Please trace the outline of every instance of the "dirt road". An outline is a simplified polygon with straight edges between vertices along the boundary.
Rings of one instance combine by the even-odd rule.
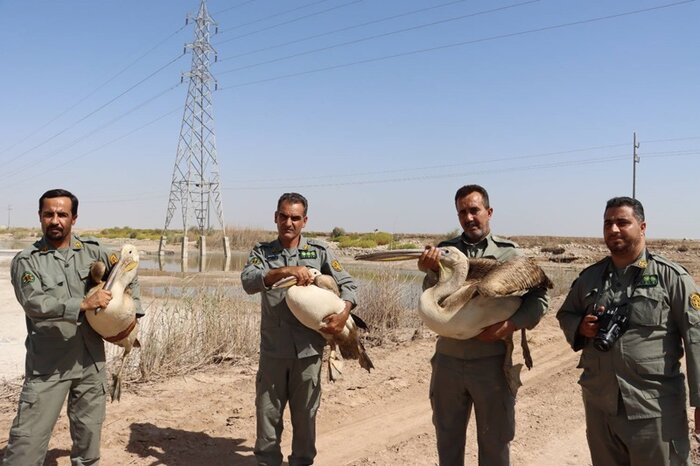
[[[252,451],[255,436],[254,391],[256,360],[214,367],[194,374],[157,383],[127,385],[120,403],[109,404],[103,431],[102,464],[106,466],[146,465],[199,466],[251,466],[255,464]],[[428,331],[416,332],[409,328],[405,334],[382,346],[367,349],[377,369],[370,374],[347,362],[345,378],[333,385],[324,381],[322,402],[318,417],[317,466],[409,465],[422,466],[438,465],[428,395],[430,362],[436,337]],[[590,462],[585,436],[584,418],[576,365],[578,357],[565,342],[554,315],[562,300],[562,295],[553,298],[549,313],[529,337],[536,367],[524,374],[516,408],[517,429],[511,452],[513,466],[588,466]],[[67,418],[62,414],[50,443],[47,465],[69,465],[70,442]],[[4,446],[8,430],[16,409],[15,401],[0,400],[0,447]],[[474,422],[472,418],[468,431],[467,465],[477,465]],[[290,424],[287,416],[282,450],[287,456],[290,451]],[[693,262],[688,265],[698,279],[699,251],[693,250]],[[7,295],[5,305],[11,305],[11,295]],[[15,328],[12,335],[25,333]]]
[[[129,386],[120,403],[110,404],[104,428],[102,456],[104,465],[180,465],[184,466],[255,465],[252,450],[255,434],[253,397],[254,393],[255,360],[232,367],[224,365],[191,375],[153,384]],[[434,335],[426,331],[419,337],[370,349],[376,368],[370,375],[353,365],[347,365],[345,378],[335,384],[325,383],[321,408],[318,417],[317,465],[432,465],[437,463],[428,394],[430,371],[429,361],[434,349]],[[590,464],[585,439],[580,392],[577,383],[576,356],[564,342],[552,313],[529,335],[536,367],[523,375],[524,385],[519,393],[517,408],[517,434],[512,446],[513,465],[552,466]],[[66,415],[62,414],[51,442],[48,465],[68,465],[70,442]],[[15,409],[14,403],[4,402],[0,404],[0,432],[7,432]],[[468,464],[476,464],[473,420],[468,432]],[[283,452],[289,454],[289,427],[284,434]]]

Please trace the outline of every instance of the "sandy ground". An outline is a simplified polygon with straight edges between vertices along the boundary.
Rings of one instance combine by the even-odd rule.
[[[155,384],[132,384],[127,386],[120,403],[109,404],[103,432],[102,464],[107,466],[184,465],[192,466],[255,465],[252,450],[255,436],[254,397],[255,360],[233,366],[223,365]],[[344,379],[333,384],[324,381],[321,408],[318,415],[317,464],[322,466],[349,465],[438,465],[428,395],[431,358],[436,337],[428,331],[409,332],[395,342],[367,349],[377,369],[369,374],[349,362]],[[529,336],[535,367],[524,374],[516,408],[517,430],[512,446],[512,464],[518,466],[590,466],[585,434],[584,419],[576,365],[578,358],[567,345],[553,315],[563,299],[561,295],[554,298],[550,312]],[[0,263],[0,340],[3,352],[0,361],[4,370],[22,366],[23,351],[17,358],[25,333],[22,311],[16,304],[8,280],[7,263]],[[50,444],[46,465],[68,465],[70,444],[67,417],[62,413]],[[16,408],[14,401],[0,399],[0,448],[4,447],[8,430]],[[477,465],[474,422],[472,418],[467,435],[467,465]],[[283,441],[283,454],[290,453],[290,425],[287,417]]]

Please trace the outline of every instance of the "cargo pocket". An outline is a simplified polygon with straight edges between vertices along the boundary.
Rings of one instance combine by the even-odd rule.
[[[35,409],[33,409],[38,399],[38,394],[31,389],[25,387],[21,393],[19,399],[19,405],[17,414],[12,424],[10,431],[10,435],[14,437],[25,437],[31,435],[33,423],[38,417]]]

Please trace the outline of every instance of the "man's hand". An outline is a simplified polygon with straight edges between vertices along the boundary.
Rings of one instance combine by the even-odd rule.
[[[351,302],[345,301],[345,309],[341,313],[333,314],[327,316],[323,319],[325,326],[321,327],[320,330],[321,332],[329,334],[338,334],[342,332],[345,326],[346,322],[350,315],[350,310],[352,306]]]
[[[107,307],[112,298],[112,292],[103,289],[99,289],[88,297],[84,298],[80,305],[80,311],[97,310],[95,309],[101,308],[103,309]]]
[[[430,246],[426,246],[425,249],[421,255],[418,260],[418,269],[426,273],[429,269],[437,273],[439,269],[439,265],[440,251],[437,247]]]
[[[269,287],[280,280],[291,276],[295,277],[298,286],[306,286],[313,283],[313,277],[307,267],[303,266],[286,266],[283,267],[272,269],[266,274],[263,280],[265,285]]]
[[[510,336],[517,329],[513,323],[509,320],[498,322],[487,327],[479,334],[475,338],[480,341],[487,342],[494,342]]]
[[[579,325],[578,330],[579,334],[585,337],[590,338],[594,338],[599,330],[598,317],[594,314],[586,314]],[[599,312],[605,309],[601,306],[598,311]]]
[[[313,283],[313,277],[309,269],[305,266],[289,266],[283,268],[287,274],[286,276],[294,276],[297,280],[297,286],[307,286]]]

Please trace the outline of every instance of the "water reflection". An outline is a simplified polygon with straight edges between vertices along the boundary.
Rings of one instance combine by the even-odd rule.
[[[139,267],[145,269],[157,270],[171,272],[180,272],[191,273],[203,271],[241,271],[247,260],[248,252],[232,251],[232,255],[226,258],[222,252],[212,252],[205,256],[202,266],[200,267],[199,254],[194,254],[189,256],[186,261],[183,261],[179,254],[174,254],[159,256],[158,254],[142,255],[140,262]]]

